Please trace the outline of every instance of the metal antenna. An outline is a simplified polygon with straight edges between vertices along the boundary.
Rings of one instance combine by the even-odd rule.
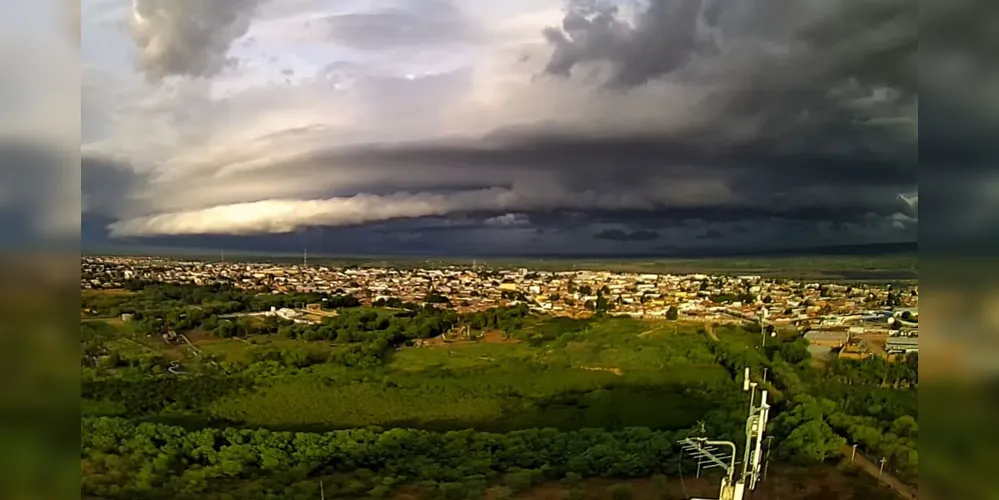
[[[719,500],[743,500],[746,489],[753,490],[759,480],[761,472],[762,444],[770,407],[767,403],[767,390],[762,390],[759,404],[755,405],[755,393],[758,383],[750,381],[750,370],[747,366],[744,373],[743,389],[751,394],[748,416],[746,423],[746,442],[741,474],[736,480],[735,473],[735,455],[738,449],[734,443],[727,441],[710,441],[702,437],[684,439],[680,441],[682,453],[688,453],[697,460],[698,475],[701,469],[720,468],[727,472],[721,483]],[[721,452],[720,447],[730,448],[730,453]],[[704,424],[698,421],[700,431],[704,433]]]
[[[721,482],[720,495],[719,500],[742,500],[743,486],[742,481],[734,482],[736,444],[728,441],[711,441],[704,438],[687,438],[680,441],[682,453],[685,452],[693,456],[697,461],[699,469],[721,468],[726,473]],[[719,447],[726,447],[731,449],[728,453],[720,451]],[[692,499],[696,500],[708,500],[706,499]]]
[[[769,406],[767,402],[768,391],[762,389],[759,405],[755,405],[755,391],[758,384],[750,381],[750,370],[747,366],[745,370],[744,389],[751,392],[749,412],[746,427],[746,447],[744,451],[743,473],[742,480],[748,483],[748,490],[754,490],[761,474],[762,448],[763,436],[769,416]]]
[[[750,368],[746,366],[745,370],[743,386],[745,391],[750,392],[749,413],[749,417],[747,421],[746,442],[744,452],[742,477],[745,478],[748,472],[748,467],[750,462],[751,442],[753,433],[750,429],[754,414],[755,391],[758,384],[750,380]]]
[[[702,435],[706,434],[706,430],[704,422],[699,420],[695,423],[697,423],[697,429],[698,427],[697,434],[700,436],[704,436]]]

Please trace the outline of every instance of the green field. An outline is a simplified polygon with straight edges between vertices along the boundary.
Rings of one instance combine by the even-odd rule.
[[[712,407],[703,396],[706,390],[727,392],[735,386],[728,372],[718,364],[708,348],[709,339],[692,325],[616,318],[584,321],[536,318],[512,335],[510,342],[456,342],[427,347],[403,347],[388,354],[382,367],[360,370],[325,363],[298,370],[253,371],[232,376],[253,377],[253,387],[203,400],[193,407],[142,413],[143,418],[183,416],[191,421],[219,421],[283,430],[325,430],[368,426],[424,428],[434,430],[469,428],[498,431],[536,427],[577,428],[632,426],[673,429],[691,425]],[[252,350],[302,348],[321,354],[333,350],[329,343],[294,340],[275,335],[223,340],[193,333],[191,337],[204,357],[239,365],[250,362]],[[112,320],[96,322],[109,345],[126,358],[159,351],[166,359],[179,360],[188,371],[197,369],[197,358],[191,350],[133,333],[127,324]],[[84,408],[84,414],[109,415],[117,406],[111,401],[89,401]],[[163,375],[184,386],[200,375]]]
[[[83,496],[103,499],[316,498],[317,481],[324,481],[327,498],[403,498],[411,494],[430,500],[480,500],[483,494],[507,497],[558,481],[580,484],[580,478],[636,478],[688,472],[695,466],[674,444],[699,429],[717,439],[742,441],[747,400],[739,382],[744,367],[750,367],[757,378],[767,368],[772,408],[773,462],[813,467],[838,458],[848,439],[866,453],[890,457],[886,471],[914,484],[918,476],[916,391],[918,359],[913,356],[894,364],[875,357],[861,362],[834,360],[819,369],[813,367],[805,340],[779,337],[760,349],[757,336],[737,326],[605,317],[574,319],[535,315],[521,305],[468,313],[435,307],[393,311],[344,305],[320,324],[306,325],[248,316],[229,320],[218,316],[266,309],[294,298],[248,295],[230,288],[153,285],[131,294],[84,294],[81,327],[81,463]],[[810,480],[811,476],[787,476],[788,488]],[[114,311],[135,313],[131,322],[122,321]]]

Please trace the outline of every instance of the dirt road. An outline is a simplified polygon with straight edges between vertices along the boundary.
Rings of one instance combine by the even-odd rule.
[[[881,482],[888,486],[902,498],[909,500],[916,500],[917,496],[916,491],[898,480],[886,472],[881,477]],[[875,478],[878,478],[880,466],[867,458],[858,452],[853,460],[853,464],[857,466]],[[852,446],[846,445],[841,449],[843,453],[848,459],[852,456],[853,452]]]
[[[710,323],[706,323],[705,326],[705,330],[707,334],[712,340],[717,341],[715,342],[720,341],[720,340],[714,331],[713,327]]]

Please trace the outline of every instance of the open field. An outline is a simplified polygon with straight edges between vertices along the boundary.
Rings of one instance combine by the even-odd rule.
[[[428,347],[404,347],[388,354],[383,368],[351,371],[335,365],[319,365],[274,377],[258,379],[253,390],[221,395],[202,407],[189,409],[195,419],[217,419],[262,428],[323,430],[377,425],[387,427],[402,426],[432,429],[471,428],[499,430],[545,426],[568,429],[596,426],[648,426],[654,428],[678,428],[691,425],[712,406],[696,393],[698,387],[733,385],[727,371],[716,363],[708,348],[709,337],[696,332],[694,325],[678,324],[667,327],[661,322],[608,318],[596,321],[551,319],[534,321],[505,340],[495,332],[484,341],[444,343]],[[221,339],[197,332],[187,335],[204,356],[232,363],[249,363],[254,349],[306,349],[322,357],[334,349],[328,342],[309,342],[265,334],[244,339]],[[108,319],[102,325],[116,333],[113,341],[130,350],[134,344],[196,370],[197,357],[185,344],[169,344],[158,338],[134,335],[127,324]]]

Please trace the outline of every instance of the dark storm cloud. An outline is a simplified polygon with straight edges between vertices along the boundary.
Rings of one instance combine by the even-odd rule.
[[[657,233],[649,231],[638,231],[628,232],[617,229],[610,229],[601,231],[593,235],[594,239],[599,239],[619,241],[650,241],[658,239],[659,235]]]
[[[0,245],[10,248],[28,246],[41,242],[48,242],[50,237],[75,239],[78,235],[78,224],[74,229],[71,221],[78,216],[79,207],[67,197],[78,191],[79,185],[73,178],[79,173],[72,168],[72,156],[57,145],[43,141],[35,141],[0,138]],[[54,233],[47,228],[58,220],[60,230]]]
[[[918,42],[917,5],[909,0],[879,0],[868,2],[827,2],[822,13],[798,1],[772,0],[737,4],[720,1],[684,0],[652,0],[633,26],[620,20],[616,7],[599,7],[593,0],[571,0],[561,30],[548,29],[545,36],[556,49],[546,71],[567,76],[578,64],[595,61],[612,61],[614,70],[607,84],[631,87],[670,73],[690,63],[698,55],[718,55],[724,48],[712,31],[720,29],[772,40],[804,43],[811,54],[822,53],[823,59],[798,59],[794,67],[784,67],[780,73],[760,72],[761,83],[786,84],[777,90],[810,90],[800,85],[804,81],[827,81],[834,78],[855,77],[914,90],[916,79],[913,52]],[[780,80],[793,75],[793,80]],[[766,90],[755,87],[754,92]]]
[[[722,239],[726,236],[722,232],[714,229],[708,229],[705,233],[698,236],[697,238],[701,240],[715,240]]]
[[[535,137],[519,142],[441,145],[364,149],[339,153],[340,159],[356,165],[385,166],[416,168],[430,166],[440,167],[519,170],[526,174],[548,173],[554,177],[559,186],[574,191],[622,192],[641,191],[657,182],[663,187],[684,182],[710,181],[721,183],[735,195],[735,200],[695,199],[682,206],[653,202],[643,214],[629,213],[625,215],[644,217],[655,211],[657,218],[684,219],[707,211],[715,217],[762,217],[778,215],[795,218],[852,218],[868,213],[890,214],[905,208],[893,195],[916,185],[917,175],[908,151],[896,157],[857,152],[851,155],[823,154],[819,151],[781,152],[766,142],[731,147],[711,146],[705,137],[682,141],[666,137],[562,137]]]
[[[118,215],[123,203],[122,194],[131,192],[147,180],[144,175],[135,173],[132,166],[104,157],[92,155],[85,155],[81,157],[80,183],[83,205],[83,212],[92,214],[109,215]]]
[[[782,0],[757,1],[750,4],[702,0],[654,0],[632,27],[619,19],[615,9],[595,8],[592,1],[572,0],[561,30],[548,30],[547,37],[555,49],[546,72],[565,78],[580,64],[603,61],[613,68],[604,85],[614,88],[631,88],[666,76],[717,84],[720,76],[736,76],[734,80],[724,81],[704,109],[731,120],[752,118],[759,126],[758,135],[792,150],[808,148],[843,151],[887,147],[892,154],[896,146],[886,145],[869,136],[877,129],[862,126],[877,118],[895,118],[889,103],[856,101],[874,86],[886,86],[898,95],[894,101],[910,101],[915,98],[917,78],[916,52],[918,40],[917,5],[909,0],[879,0],[871,2],[829,2],[819,11],[801,2]],[[720,70],[697,63],[726,52],[753,65],[748,68],[738,68],[736,63]],[[779,55],[768,53],[763,41],[782,44],[788,53]],[[852,88],[843,84],[855,82]]]
[[[493,188],[439,199],[427,196],[410,204],[417,208],[433,205],[435,210],[386,212],[385,219],[363,220],[378,225],[349,234],[408,235],[399,245],[419,241],[421,245],[465,244],[481,236],[479,247],[490,248],[525,231],[575,249],[630,240],[629,247],[652,248],[664,240],[676,249],[698,244],[757,246],[845,240],[852,243],[914,236],[918,204],[908,204],[897,195],[915,193],[917,181],[916,3],[899,0],[811,3],[783,0],[740,2],[688,0],[650,0],[648,9],[627,21],[616,9],[582,1],[571,2],[561,26],[544,31],[553,54],[533,88],[511,93],[512,109],[561,105],[548,121],[531,121],[536,115],[512,116],[483,123],[516,123],[480,138],[353,146],[301,157],[282,166],[285,175],[321,180],[322,170],[349,165],[353,178],[372,178],[349,189],[338,179],[336,197],[355,193],[440,192],[434,188]],[[461,40],[466,34],[451,10],[398,10],[330,17],[331,36],[346,46],[375,49]],[[318,75],[336,84],[352,81],[383,103],[386,118],[424,120],[441,112],[438,102],[400,112],[400,106],[416,106],[399,81],[364,79],[339,64]],[[487,227],[485,220],[513,213],[526,214],[527,224]],[[562,91],[587,98],[544,99]],[[658,233],[660,241],[633,237]]]
[[[374,50],[468,41],[474,39],[474,32],[458,10],[449,1],[435,0],[408,1],[412,4],[373,12],[353,13],[329,16],[324,21],[328,27],[330,40],[340,45],[363,50]]]
[[[576,222],[628,218],[652,228],[694,218],[714,221],[775,218],[845,224],[871,215],[917,214],[896,195],[917,189],[915,52],[917,28],[915,3],[901,0],[830,3],[819,10],[788,1],[760,1],[745,9],[735,4],[694,0],[653,0],[632,24],[621,19],[617,9],[580,1],[571,2],[561,28],[544,32],[555,51],[545,71],[555,78],[576,79],[574,70],[588,63],[605,63],[611,66],[594,98],[607,93],[623,95],[648,83],[701,81],[714,92],[700,104],[702,122],[662,128],[651,125],[642,130],[610,126],[593,128],[547,123],[503,128],[478,141],[361,147],[333,154],[352,165],[420,169],[428,166],[483,170],[543,179],[570,193],[598,193],[625,198],[648,197],[639,210],[602,210],[601,206],[580,207],[590,215]],[[722,189],[687,197],[681,202],[657,194],[669,190],[682,192],[707,183]],[[649,100],[646,107],[670,115],[670,103]],[[766,51],[764,42],[781,44],[785,52]],[[535,224],[545,220],[532,215]]]
[[[920,252],[930,254],[941,252],[963,254],[974,251],[994,254],[999,246],[999,205],[995,205],[995,166],[999,158],[999,146],[994,138],[999,122],[999,100],[995,91],[999,83],[999,68],[995,63],[996,32],[995,27],[999,4],[985,0],[929,0],[920,3],[920,79],[921,101],[920,152],[920,183],[928,188],[921,192],[925,206],[920,233]]]

